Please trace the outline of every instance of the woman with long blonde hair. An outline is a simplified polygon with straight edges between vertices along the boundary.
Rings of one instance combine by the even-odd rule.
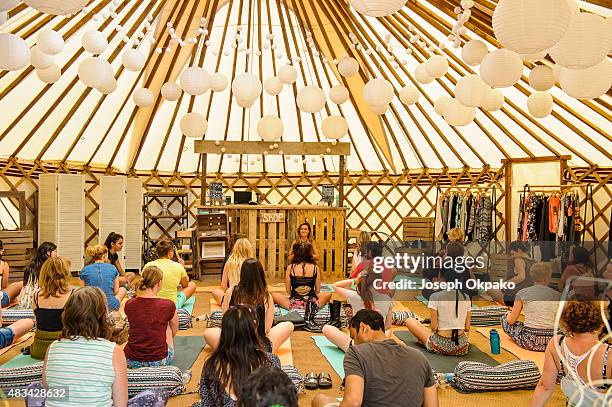
[[[361,231],[358,237],[354,251],[352,259],[352,270],[355,270],[358,264],[362,262],[365,258],[366,252],[366,243],[372,240],[369,232],[365,231]]]
[[[255,255],[253,246],[249,240],[245,238],[240,238],[235,243],[223,269],[221,284],[221,288],[213,290],[212,294],[216,301],[221,304],[226,291],[232,287],[239,283],[242,264],[247,258],[251,258]]]
[[[82,269],[79,275],[81,286],[91,286],[98,287],[107,295],[108,311],[118,310],[121,302],[127,293],[125,287],[119,287],[119,273],[114,265],[107,263],[108,255],[108,248],[104,245],[87,246],[86,254],[90,259],[90,263]]]

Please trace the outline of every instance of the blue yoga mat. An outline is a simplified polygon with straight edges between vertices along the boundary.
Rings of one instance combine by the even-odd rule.
[[[320,291],[323,292],[335,292],[335,291],[332,285],[330,284],[321,284]]]
[[[13,368],[29,366],[34,365],[38,363],[43,363],[43,360],[34,359],[29,355],[24,355],[20,353],[11,359],[7,362],[0,366],[0,368]]]
[[[424,296],[420,295],[419,295],[415,297],[417,298],[416,299],[420,302],[427,306],[428,306],[428,301]]]
[[[194,295],[185,301],[181,304],[177,302],[177,308],[181,308],[187,310],[192,316],[195,302],[196,299]]]
[[[343,364],[345,353],[330,341],[323,336],[319,335],[317,336],[312,336],[312,338],[321,351],[324,356],[341,379],[344,379],[345,376],[344,371]]]

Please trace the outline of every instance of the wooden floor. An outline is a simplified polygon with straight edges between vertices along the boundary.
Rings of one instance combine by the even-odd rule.
[[[334,386],[329,390],[306,391],[300,398],[299,406],[309,406],[314,395],[320,392],[336,397],[342,396],[339,390],[340,379],[336,374],[310,338],[312,334],[302,331],[295,331],[291,338],[294,363],[303,375],[311,371],[319,372],[323,371],[331,373]],[[462,394],[449,387],[439,389],[440,403],[441,407],[486,406],[497,405],[505,407],[521,407],[530,405],[532,391],[521,391]],[[193,376],[186,390],[195,394],[188,394],[172,398],[167,405],[171,407],[181,407],[188,406],[199,400],[197,392],[200,375],[203,364],[209,353],[208,348],[198,357],[192,368]],[[198,292],[196,304],[194,308],[194,316],[210,311],[210,294],[206,292]],[[489,347],[489,340],[473,330],[470,334],[470,342],[486,352]],[[421,315],[428,315],[426,307],[418,301],[401,301],[404,305]],[[205,329],[205,324],[201,322],[194,322],[194,327],[186,331],[179,331],[178,335],[201,335]],[[565,398],[558,387],[547,406],[565,406]],[[4,363],[16,355],[23,346],[28,345],[31,340],[0,356],[0,364]],[[503,362],[514,360],[514,356],[502,349],[501,355],[492,355],[496,360]],[[208,286],[218,284],[220,279],[216,278],[198,283],[198,286]],[[0,405],[19,406],[25,406],[24,401],[11,401],[6,404],[0,401]],[[399,330],[405,328],[393,328]]]

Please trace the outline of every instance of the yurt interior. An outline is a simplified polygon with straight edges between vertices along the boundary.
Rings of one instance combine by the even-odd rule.
[[[385,407],[526,406],[612,406],[612,221],[612,2],[603,0],[0,0],[0,405],[17,406]]]

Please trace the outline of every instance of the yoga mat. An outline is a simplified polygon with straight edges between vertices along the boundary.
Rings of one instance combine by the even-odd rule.
[[[320,291],[323,292],[335,292],[335,290],[331,284],[321,284]]]
[[[277,355],[279,358],[282,366],[289,365],[293,366],[293,359],[292,354],[291,339],[289,338],[278,348],[277,353]]]
[[[415,290],[419,290],[422,289],[422,283],[424,279],[423,277],[415,276],[413,275],[399,274],[397,275],[396,275],[393,281],[396,282],[404,281],[408,281],[413,282],[414,286],[415,286]]]
[[[515,356],[519,359],[524,360],[531,360],[536,364],[541,372],[543,371],[545,356],[545,352],[535,352],[524,349],[517,345],[503,330],[496,329],[500,336],[501,343],[501,347]],[[482,327],[475,330],[487,338],[490,338],[490,330],[496,328]]]
[[[324,356],[341,379],[345,377],[343,365],[344,357],[345,353],[325,337],[320,335],[311,337],[319,348]]]
[[[20,353],[4,364],[0,366],[0,368],[13,368],[29,366],[34,365],[39,363],[43,363],[43,360],[34,359],[29,355],[24,355]]]
[[[172,361],[172,365],[177,367],[183,371],[190,369],[204,348],[205,344],[203,336],[174,336],[174,360]]]
[[[189,312],[190,316],[191,315],[193,314],[193,310],[196,299],[195,296],[193,296],[189,298],[179,307],[177,308],[181,308]]]
[[[0,355],[1,355],[7,352],[14,347],[28,340],[33,335],[30,331],[19,338],[12,344],[4,348],[0,349]]]
[[[399,339],[407,345],[420,351],[427,357],[432,367],[436,372],[443,373],[453,372],[458,363],[462,361],[471,361],[484,363],[490,366],[495,366],[500,364],[490,356],[473,345],[469,345],[469,353],[464,356],[444,356],[431,353],[426,350],[409,331],[396,331],[393,332]]]
[[[420,302],[426,306],[428,306],[428,301],[424,296],[420,295],[416,296],[416,298],[419,302]]]

